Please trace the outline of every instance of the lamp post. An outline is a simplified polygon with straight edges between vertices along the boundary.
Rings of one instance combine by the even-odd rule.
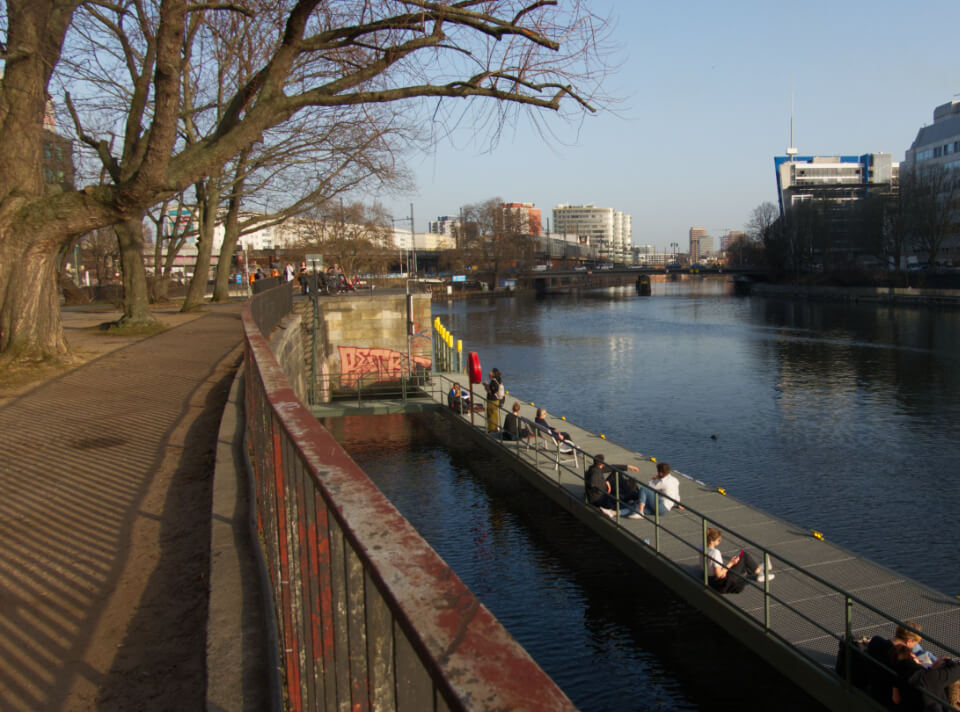
[[[396,222],[410,221],[411,227],[411,245],[413,245],[413,227],[412,204],[411,207],[411,217],[396,218],[392,216],[390,218],[392,224],[394,239],[396,239],[395,226]],[[403,262],[403,246],[399,247],[400,257],[400,265],[401,275],[404,271]],[[416,272],[415,253],[414,249],[413,254],[414,263],[413,268],[414,273]],[[409,258],[406,273],[407,271],[408,277],[411,270]]]

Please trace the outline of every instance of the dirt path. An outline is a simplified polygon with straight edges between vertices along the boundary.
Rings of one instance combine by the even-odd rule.
[[[88,330],[111,316],[89,312],[69,318],[68,339],[94,360],[37,385],[25,386],[0,404],[0,526],[5,543],[0,555],[0,710],[183,710],[204,708],[205,654],[211,487],[219,419],[240,354],[239,307],[233,305],[182,318],[176,328],[132,344]]]

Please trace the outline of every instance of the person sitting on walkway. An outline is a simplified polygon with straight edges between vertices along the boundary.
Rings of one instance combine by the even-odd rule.
[[[707,548],[705,554],[708,571],[708,584],[715,590],[721,593],[741,593],[745,586],[745,576],[754,574],[758,583],[775,578],[773,572],[768,570],[765,577],[761,565],[757,564],[751,555],[742,549],[724,565],[722,556],[718,548],[722,538],[722,534],[718,528],[709,528],[706,533]]]
[[[532,433],[523,423],[522,419],[519,414],[521,407],[519,402],[514,402],[510,413],[505,416],[502,433],[503,440],[512,441],[520,441],[526,438],[532,437]]]
[[[659,515],[665,514],[675,507],[679,510],[683,509],[680,500],[679,482],[675,476],[671,474],[671,466],[665,462],[656,464],[657,474],[640,492],[638,509],[641,516],[648,510],[653,512],[655,508],[655,502],[659,500]],[[657,497],[656,493],[667,496]]]
[[[891,692],[891,700],[895,709],[907,712],[945,712],[951,708],[958,709],[958,690],[960,690],[960,663],[946,657],[940,659],[929,668],[922,666],[911,648],[905,645],[892,645],[889,654],[889,663],[896,675],[896,683]],[[937,698],[947,701],[950,707],[941,702]]]
[[[872,638],[867,647],[868,654],[884,666],[872,665],[869,680],[869,690],[873,698],[884,706],[899,710],[944,710],[949,709],[922,695],[923,689],[951,703],[955,709],[960,709],[960,665],[948,658],[937,660],[922,648],[921,624],[908,620],[895,628],[893,640],[888,640],[879,635]]]
[[[598,507],[603,514],[611,518],[615,517],[617,513],[617,502],[612,481],[615,475],[620,481],[620,502],[624,505],[631,505],[629,509],[625,509],[627,518],[640,518],[635,509],[637,492],[635,485],[631,488],[632,480],[612,468],[624,469],[635,472],[639,472],[639,468],[631,465],[606,465],[604,454],[595,454],[592,466],[585,472],[585,489],[587,501],[590,505]]]
[[[462,414],[464,411],[465,407],[469,407],[469,401],[465,398],[459,383],[454,383],[452,388],[448,395],[448,406],[453,409]]]
[[[535,423],[543,429],[552,437],[559,442],[571,439],[569,433],[559,431],[551,426],[546,419],[546,410],[543,408],[538,408],[536,412]]]

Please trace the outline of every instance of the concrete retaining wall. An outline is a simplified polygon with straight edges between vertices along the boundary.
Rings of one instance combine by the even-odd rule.
[[[960,306],[960,290],[944,289],[895,288],[877,287],[832,287],[777,285],[762,283],[754,283],[751,287],[751,293],[760,296],[769,296],[836,301],[871,302],[910,305],[933,305]]]

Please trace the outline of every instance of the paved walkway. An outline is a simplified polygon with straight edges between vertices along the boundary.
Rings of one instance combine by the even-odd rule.
[[[150,709],[202,709],[204,705],[204,666],[210,531],[210,496],[218,422],[240,354],[241,333],[238,304],[212,308],[204,315],[161,334],[125,346],[0,404],[0,537],[0,710]]]

